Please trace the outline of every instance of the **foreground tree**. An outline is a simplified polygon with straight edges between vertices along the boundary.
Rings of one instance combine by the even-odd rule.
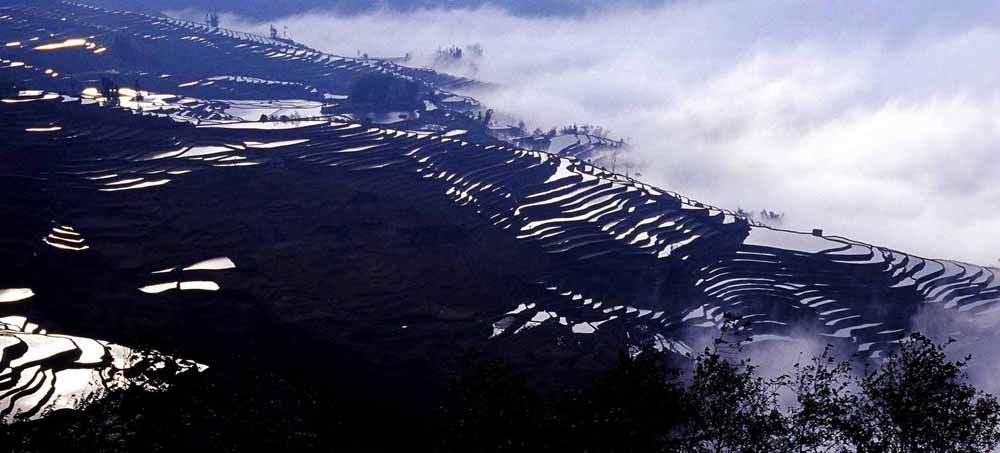
[[[838,362],[828,345],[820,356],[814,357],[804,364],[795,363],[792,374],[785,379],[788,390],[795,398],[795,403],[788,410],[788,429],[783,450],[788,452],[811,453],[827,453],[851,451],[851,437],[849,433],[855,430],[852,424],[852,409],[859,404],[860,399],[853,391],[853,379],[850,363],[846,361]]]
[[[593,383],[581,390],[567,391],[557,403],[547,423],[555,434],[551,437],[555,450],[582,452],[658,452],[675,451],[677,434],[686,419],[683,409],[684,395],[677,368],[669,366],[667,355],[648,347],[636,355],[621,353],[616,365],[595,379]]]
[[[913,335],[875,369],[855,378],[849,362],[838,362],[829,348],[823,354],[793,368],[789,375],[765,380],[748,360],[740,358],[737,334],[750,330],[728,321],[719,339],[693,359],[690,377],[682,380],[667,354],[649,348],[636,355],[621,354],[616,364],[580,388],[542,395],[529,385],[527,377],[502,361],[471,353],[463,357],[451,374],[438,411],[425,425],[423,406],[404,411],[383,404],[373,405],[370,397],[350,398],[316,386],[318,382],[280,373],[249,359],[177,379],[165,393],[150,393],[137,389],[112,394],[77,411],[58,411],[41,420],[0,427],[0,445],[13,452],[93,451],[400,451],[401,446],[420,451],[457,452],[519,452],[523,451],[749,453],[887,453],[990,452],[1000,444],[1000,402],[969,384],[964,370],[969,358],[950,362],[945,354],[948,344],[939,345],[920,335]],[[795,401],[783,407],[779,392]],[[393,436],[384,436],[386,426],[392,426]]]
[[[719,338],[695,358],[695,365],[687,395],[688,428],[682,439],[682,450],[690,452],[748,452],[771,451],[786,438],[786,419],[778,408],[778,389],[784,379],[768,380],[756,375],[757,368],[746,358],[737,361],[726,359],[727,352],[739,353],[741,341],[730,339],[732,333],[739,334],[743,327],[738,319],[727,317]]]
[[[972,356],[958,361],[948,361],[945,350],[952,340],[940,345],[920,334],[914,334],[901,344],[900,351],[889,356],[878,369],[868,372],[859,382],[864,397],[854,408],[854,422],[850,434],[859,452],[923,453],[952,452],[991,452],[1000,442],[1000,404],[995,397],[979,391],[969,383],[964,370]]]
[[[470,351],[460,358],[458,365],[449,377],[448,388],[449,399],[439,409],[441,417],[439,451],[448,452],[512,452],[531,451],[537,447],[544,407],[541,398],[527,383],[525,377],[501,360],[484,358],[477,351]]]

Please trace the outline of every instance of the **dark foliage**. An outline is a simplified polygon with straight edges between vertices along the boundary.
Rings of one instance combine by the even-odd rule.
[[[779,380],[767,380],[754,374],[756,369],[747,358],[736,361],[727,360],[724,354],[728,352],[737,353],[740,345],[729,337],[731,332],[743,328],[736,319],[723,325],[721,336],[695,358],[695,367],[687,394],[688,416],[688,428],[683,437],[683,450],[694,452],[768,451],[786,435],[786,423],[777,405]]]
[[[951,341],[939,345],[921,334],[914,334],[903,342],[899,352],[889,357],[880,368],[868,372],[859,382],[864,397],[853,408],[855,412],[855,431],[852,436],[859,452],[964,452],[991,451],[1000,441],[1000,404],[994,396],[985,394],[966,382],[965,368],[971,356],[959,361],[949,361],[944,351]]]
[[[850,362],[838,362],[829,350],[794,367],[790,375],[769,379],[757,375],[757,367],[739,355],[741,326],[736,320],[726,323],[722,336],[697,356],[685,380],[664,354],[648,348],[637,354],[621,354],[618,362],[583,387],[542,394],[527,377],[502,360],[469,351],[453,366],[437,408],[406,413],[365,400],[351,401],[307,382],[291,379],[248,361],[240,368],[226,367],[182,376],[167,393],[149,393],[136,389],[115,393],[78,411],[59,411],[39,421],[18,423],[0,429],[0,444],[12,452],[81,451],[399,451],[402,445],[414,451],[470,452],[572,451],[577,452],[989,452],[1000,443],[1000,402],[967,384],[963,370],[970,359],[948,361],[944,345],[915,334],[877,368],[855,378]],[[784,408],[778,394],[793,397]]]
[[[58,411],[39,421],[17,423],[0,431],[0,443],[13,452],[45,452],[68,451],[91,452],[264,451],[323,451],[322,446],[332,444],[335,436],[343,432],[340,408],[332,406],[307,390],[270,373],[255,374],[251,377],[221,376],[210,370],[208,376],[190,376],[177,381],[174,388],[164,393],[149,393],[137,388],[115,393],[106,398],[90,403],[83,411]]]
[[[797,363],[786,381],[788,387],[795,396],[796,400],[788,415],[786,445],[788,451],[825,453],[843,451],[850,443],[851,432],[855,430],[852,424],[852,409],[859,404],[859,397],[852,392],[853,379],[849,362],[838,362],[828,346],[821,355],[813,358],[806,364]]]
[[[414,107],[418,102],[420,93],[420,85],[416,82],[402,79],[385,74],[368,74],[360,78],[353,83],[350,90],[350,99],[355,102],[372,104],[377,107],[409,109]]]
[[[969,360],[949,361],[944,352],[947,344],[939,345],[918,334],[902,345],[899,354],[887,357],[879,368],[859,378],[854,375],[850,362],[838,362],[829,348],[817,357],[794,366],[790,374],[768,379],[760,376],[750,360],[740,358],[742,326],[738,319],[730,319],[711,347],[694,357],[690,378],[683,386],[677,370],[667,365],[665,355],[649,349],[637,355],[622,355],[617,364],[584,389],[563,391],[558,397],[543,398],[525,385],[525,380],[500,361],[465,362],[465,369],[473,372],[456,381],[455,392],[462,396],[443,409],[449,416],[440,451],[461,451],[692,452],[800,452],[821,453],[846,452],[990,452],[1000,443],[1000,406],[995,398],[967,384],[962,370]],[[783,405],[781,396],[794,397]]]
[[[678,410],[683,404],[684,393],[676,369],[669,366],[666,356],[648,348],[634,357],[624,353],[620,355],[617,364],[582,390],[569,390],[556,401],[547,421],[552,442],[558,451],[595,452],[644,452],[669,451],[676,446],[676,434],[684,421],[684,413]]]
[[[483,358],[478,352],[470,351],[462,357],[449,382],[449,398],[441,408],[442,425],[439,450],[450,452],[485,451],[494,452],[532,451],[532,443],[542,435],[541,424],[543,419],[541,398],[527,384],[525,377],[500,360]]]

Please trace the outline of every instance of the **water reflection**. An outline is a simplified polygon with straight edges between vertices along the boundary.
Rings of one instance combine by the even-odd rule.
[[[33,297],[34,293],[32,289],[28,288],[8,288],[6,289],[0,289],[0,303],[8,303],[21,301]]]
[[[28,132],[51,132],[58,131],[62,129],[62,127],[58,126],[51,126],[47,127],[40,127],[26,128],[25,131]]]
[[[88,338],[50,333],[21,316],[0,317],[0,351],[4,365],[0,370],[0,382],[4,383],[0,390],[0,423],[11,423],[18,419],[37,419],[59,409],[77,408],[84,402],[103,397],[113,391],[136,387],[151,391],[162,391],[169,387],[164,378],[184,373],[205,371],[206,366],[192,361],[172,358],[153,351],[141,351],[122,346]]]
[[[74,38],[72,39],[68,39],[62,42],[54,43],[47,44],[34,47],[34,50],[44,51],[85,46],[87,44],[87,40],[78,38]]]

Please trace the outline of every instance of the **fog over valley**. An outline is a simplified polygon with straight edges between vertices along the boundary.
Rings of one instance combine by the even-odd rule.
[[[995,201],[1000,197],[1000,168],[994,155],[1000,142],[1000,64],[981,51],[1000,45],[997,5],[986,2],[915,2],[904,15],[886,1],[859,4],[770,1],[676,2],[658,7],[610,7],[577,17],[523,17],[499,8],[401,11],[387,9],[358,15],[312,13],[258,21],[223,13],[223,23],[230,28],[266,33],[270,23],[286,26],[292,39],[323,50],[344,55],[414,56],[411,65],[432,66],[436,48],[480,43],[485,52],[473,65],[444,68],[493,84],[472,93],[487,106],[544,129],[576,123],[598,124],[634,145],[622,165],[652,183],[728,209],[767,210],[785,213],[783,227],[798,229],[822,228],[827,232],[934,257],[951,257],[993,266],[1000,257],[1000,212]],[[200,19],[202,11],[168,11],[173,16]]]
[[[1000,452],[1000,158],[1000,2],[721,0],[0,0],[0,449],[15,453],[115,451],[618,452],[751,453],[887,452],[910,453]]]

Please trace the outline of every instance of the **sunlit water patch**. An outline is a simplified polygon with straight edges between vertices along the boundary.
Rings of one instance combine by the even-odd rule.
[[[52,226],[50,232],[41,240],[46,244],[60,250],[76,252],[84,251],[90,248],[83,236],[72,227],[67,225]]]
[[[153,351],[141,351],[94,339],[50,333],[23,317],[10,316],[0,319],[0,363],[4,364],[0,373],[0,407],[0,422],[7,423],[28,419],[36,419],[56,410],[77,408],[86,403],[104,397],[110,392],[135,387],[151,391],[162,391],[169,387],[170,377],[183,373],[202,371],[208,367],[191,361],[171,358]]]

